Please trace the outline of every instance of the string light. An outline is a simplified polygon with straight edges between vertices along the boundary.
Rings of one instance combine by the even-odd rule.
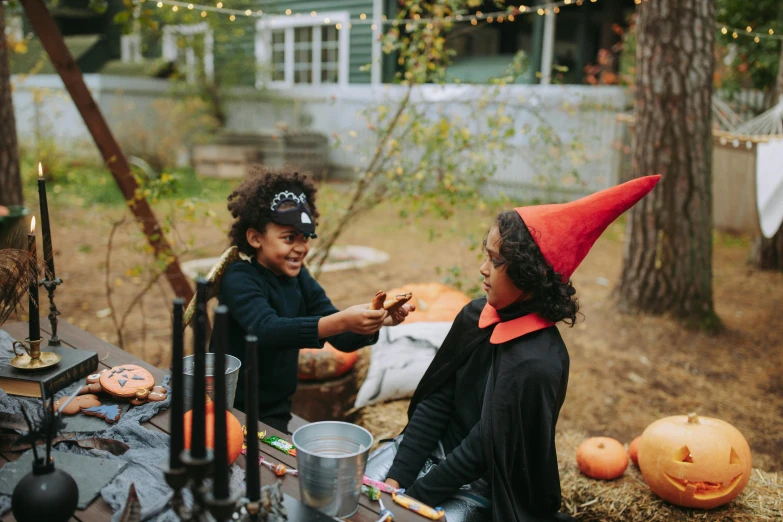
[[[340,23],[337,23],[335,26],[335,27],[337,30],[341,30],[342,26]]]
[[[202,11],[201,13],[201,17],[205,17],[207,16],[207,12],[206,11]]]
[[[168,5],[172,7],[172,11],[177,12],[180,7],[186,7],[190,10],[198,8],[202,13],[201,17],[206,17],[206,13],[211,12],[223,14],[228,14],[231,21],[235,21],[238,15],[262,17],[264,12],[259,10],[254,13],[251,9],[243,10],[225,8],[221,0],[215,6],[181,2],[177,0],[158,0],[156,4],[158,8]],[[757,32],[749,25],[742,29],[716,24],[716,28],[724,35],[731,33],[732,38],[736,39],[741,35],[752,37],[757,44],[764,39],[783,40],[783,35],[779,35],[771,28],[763,32]],[[492,13],[485,13],[478,11],[472,15],[455,14],[454,19],[458,21],[470,21],[471,25],[477,26],[479,21],[503,23],[504,19],[512,23],[516,18],[505,10]],[[520,4],[517,9],[518,13],[532,12],[542,16],[552,13],[558,14],[562,11],[561,7],[573,5],[580,6],[584,4],[584,0],[560,0],[536,6],[535,11],[527,6]],[[401,23],[406,25],[406,30],[411,31],[417,25],[423,23],[428,24],[448,22],[452,22],[452,17],[435,17],[427,18],[416,13],[409,19],[394,19],[389,21],[385,14],[382,18],[383,22],[398,27]],[[352,28],[354,23],[371,25],[373,32],[379,29],[378,25],[368,18],[366,13],[361,13],[358,18],[350,19],[348,29]],[[286,9],[284,14],[289,15],[301,16],[302,12],[292,13],[292,9]],[[318,13],[314,10],[309,13],[314,18]],[[641,4],[644,0],[634,0],[636,4]],[[330,24],[330,20],[326,18],[323,23]],[[144,0],[135,0],[139,5]],[[599,0],[590,0],[592,4]]]

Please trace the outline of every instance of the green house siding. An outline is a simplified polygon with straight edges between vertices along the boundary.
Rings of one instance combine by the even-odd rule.
[[[293,17],[296,13],[309,16],[312,11],[323,12],[345,11],[349,13],[351,19],[359,19],[362,14],[366,15],[368,22],[373,16],[373,0],[267,0],[263,5],[264,12],[283,16],[286,9],[291,9]],[[372,31],[369,23],[365,24],[357,24],[350,27],[350,44],[349,83],[371,83],[371,74],[367,66],[371,63],[372,51]]]

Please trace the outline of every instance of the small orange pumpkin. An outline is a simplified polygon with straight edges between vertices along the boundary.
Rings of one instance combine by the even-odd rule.
[[[401,287],[387,291],[388,296],[407,293],[412,293],[413,297],[410,302],[416,306],[416,310],[406,317],[405,323],[422,322],[452,322],[465,305],[470,302],[470,297],[459,291],[440,283],[423,283],[421,284],[407,284]]]
[[[298,378],[305,381],[314,380],[325,380],[334,379],[343,375],[352,369],[358,359],[358,352],[341,352],[327,342],[322,349],[300,349],[298,364]]]
[[[630,457],[632,461],[637,467],[639,466],[638,457],[638,448],[641,436],[637,436],[629,445],[628,452]]]
[[[230,411],[226,412],[227,443],[228,463],[232,464],[236,461],[241,451],[244,440],[244,436],[241,423]],[[206,431],[206,446],[211,449],[214,449],[214,403],[211,401],[206,404],[206,413],[205,417]],[[190,449],[191,441],[191,437],[192,409],[184,414],[184,445],[185,449]]]
[[[728,503],[740,494],[749,481],[752,465],[752,455],[746,440],[736,428],[721,420],[692,414],[664,418],[654,422],[646,428],[639,442],[639,465],[645,482],[654,493],[663,499],[678,506],[709,509]]]
[[[584,441],[578,448],[576,454],[576,460],[581,472],[588,477],[605,480],[610,480],[620,477],[624,472],[628,464],[628,454],[623,445],[615,439],[607,437],[592,437]]]

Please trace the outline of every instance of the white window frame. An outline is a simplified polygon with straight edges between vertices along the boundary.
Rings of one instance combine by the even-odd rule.
[[[350,36],[350,14],[347,10],[338,12],[320,12],[315,16],[273,16],[260,18],[256,24],[255,52],[258,69],[256,76],[256,87],[261,88],[265,86],[290,88],[296,86],[306,86],[321,85],[321,26],[340,24],[342,28],[338,29],[338,80],[336,84],[327,84],[345,86],[349,84]],[[294,29],[300,27],[313,27],[312,66],[312,83],[294,83],[295,71]],[[267,69],[272,65],[272,31],[281,31],[285,32],[285,58],[284,81],[273,81],[271,74]]]
[[[214,41],[213,32],[208,23],[204,22],[198,24],[168,25],[163,28],[162,51],[163,60],[176,61],[178,57],[177,36],[181,35],[186,37],[189,43],[185,50],[186,64],[186,81],[190,84],[197,82],[195,53],[192,44],[192,40],[195,35],[202,34],[204,38],[204,50],[203,65],[206,77],[211,82],[214,77],[214,57],[213,53]]]

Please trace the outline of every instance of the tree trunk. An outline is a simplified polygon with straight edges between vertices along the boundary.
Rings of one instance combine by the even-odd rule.
[[[21,205],[23,202],[19,163],[17,138],[10,80],[9,54],[5,34],[5,19],[4,4],[0,3],[0,205]]]
[[[691,325],[713,330],[721,326],[714,312],[712,285],[712,205],[711,182],[712,145],[711,126],[711,100],[714,64],[713,52],[716,4],[714,0],[657,0],[638,5],[638,31],[636,87],[636,120],[632,157],[633,176],[637,177],[659,173],[664,176],[658,187],[631,210],[628,216],[622,276],[617,292],[620,311],[658,314],[669,313]]]
[[[783,270],[783,227],[781,227],[773,237],[768,239],[762,236],[757,237],[751,251],[750,262],[763,270]],[[775,94],[776,103],[783,103],[783,42],[781,42],[781,51],[778,75],[777,76]]]

